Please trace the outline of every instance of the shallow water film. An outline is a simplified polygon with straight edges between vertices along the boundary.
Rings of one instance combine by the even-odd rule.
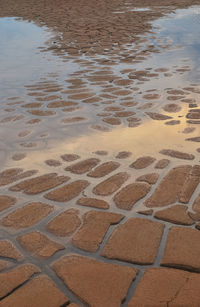
[[[199,306],[200,296],[200,262],[199,258],[200,222],[200,106],[200,45],[199,40],[200,18],[200,1],[170,1],[166,4],[163,0],[127,1],[87,1],[0,0],[0,200],[0,306],[33,307],[85,306],[104,307]]]

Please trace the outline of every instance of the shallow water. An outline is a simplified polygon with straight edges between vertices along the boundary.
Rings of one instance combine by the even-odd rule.
[[[117,51],[105,49],[100,54],[82,55],[70,55],[59,49],[54,48],[54,37],[59,33],[54,33],[45,27],[40,27],[35,24],[14,18],[4,18],[0,19],[0,94],[1,105],[0,116],[0,162],[2,167],[1,180],[1,194],[17,197],[17,204],[0,212],[1,219],[32,202],[45,202],[52,206],[52,213],[31,225],[20,229],[15,224],[15,219],[6,225],[2,224],[0,235],[2,239],[9,238],[25,256],[25,261],[35,264],[56,283],[57,287],[70,298],[70,302],[77,302],[79,306],[86,306],[65,285],[53,271],[51,264],[62,256],[73,253],[94,258],[104,262],[119,264],[140,269],[140,273],[129,289],[125,301],[120,305],[127,307],[130,300],[145,269],[152,267],[159,267],[163,253],[169,228],[173,225],[169,222],[158,221],[166,226],[157,257],[153,265],[139,265],[117,260],[110,260],[102,256],[101,252],[113,230],[120,224],[110,226],[97,251],[93,253],[86,252],[71,243],[72,238],[81,228],[63,237],[47,230],[47,224],[66,210],[77,211],[81,221],[81,226],[86,223],[84,214],[90,210],[94,212],[111,212],[124,214],[121,224],[126,223],[127,219],[141,216],[140,211],[150,209],[145,206],[145,201],[159,187],[162,180],[174,166],[199,164],[199,141],[185,140],[189,138],[199,137],[200,112],[198,112],[200,91],[199,80],[199,64],[198,51],[199,7],[181,10],[153,22],[153,33],[144,34],[134,45],[127,45]],[[27,234],[31,231],[39,231],[50,239],[64,245],[63,249],[45,259],[36,259],[37,253],[31,253],[19,243],[18,239],[21,234]],[[134,184],[138,181],[152,189],[140,198],[129,208],[117,205],[114,198],[128,184]],[[109,203],[107,208],[84,206],[77,202],[80,197],[96,197]],[[115,191],[96,193],[94,189],[107,179],[112,179],[109,184]],[[78,193],[69,184],[87,180],[88,185]],[[186,172],[186,191],[197,179],[192,172]],[[118,172],[127,175],[127,179],[118,187],[113,178]],[[182,156],[178,158],[160,153],[164,149],[177,150]],[[199,192],[196,188],[187,205],[188,212],[192,212],[193,204]],[[132,165],[138,157],[149,160],[147,164],[137,167]],[[157,182],[146,184],[143,177],[157,174]],[[103,166],[104,170],[99,176],[91,176],[90,171]],[[155,222],[154,212],[162,209],[158,206],[145,218]],[[160,159],[169,159],[164,167],[155,167]],[[57,192],[57,197],[46,197],[49,192]],[[65,187],[66,182],[68,188],[65,199],[65,193],[58,189]],[[138,14],[145,12],[149,8],[138,8]],[[47,177],[37,181],[39,176],[45,173]],[[113,164],[117,165],[116,169],[108,170]],[[69,181],[59,181],[65,175]],[[95,165],[87,168],[92,159]],[[25,219],[22,212],[21,220],[23,225]],[[34,170],[28,176],[26,170]],[[16,183],[23,184],[13,189]],[[55,180],[51,182],[52,171]],[[196,228],[194,224],[187,228]],[[59,199],[63,192],[64,198]]]
[[[131,11],[142,12],[148,11],[151,9],[149,8],[133,8],[135,9],[131,9]]]
[[[132,64],[115,60],[115,64],[108,68],[98,65],[97,60],[107,57],[106,55],[93,57],[79,56],[75,60],[57,56],[49,51],[41,52],[54,43],[52,41],[53,34],[46,28],[14,18],[0,18],[1,47],[0,58],[1,63],[0,88],[2,106],[15,109],[15,111],[2,109],[1,119],[6,122],[9,116],[23,115],[26,120],[34,118],[21,108],[21,104],[40,102],[49,95],[53,95],[52,101],[60,99],[70,100],[66,91],[70,92],[68,79],[81,79],[84,84],[83,89],[79,88],[76,92],[93,91],[96,97],[102,96],[102,92],[108,85],[89,81],[90,75],[102,69],[108,69],[113,76],[128,79],[130,71],[125,73],[127,69],[136,72],[142,70],[156,75],[143,80],[134,79],[132,85],[123,87],[131,93],[126,96],[113,96],[113,99],[101,98],[100,103],[88,104],[72,99],[78,108],[69,113],[61,112],[61,109],[49,109],[56,113],[52,116],[33,116],[43,121],[32,126],[25,124],[24,119],[17,121],[13,120],[3,123],[0,135],[2,155],[8,157],[3,161],[7,165],[11,165],[10,157],[13,152],[25,151],[40,156],[44,161],[44,154],[40,154],[41,150],[46,154],[55,152],[80,152],[84,155],[89,150],[90,152],[101,149],[108,150],[110,154],[122,150],[130,150],[137,156],[148,154],[157,155],[160,149],[168,147],[188,152],[195,151],[196,143],[184,142],[186,135],[181,132],[187,127],[196,127],[189,136],[194,137],[199,135],[198,125],[188,124],[185,117],[188,111],[188,103],[174,97],[174,101],[169,101],[167,90],[172,89],[181,90],[186,87],[191,87],[191,83],[198,84],[200,65],[198,53],[200,47],[198,39],[199,7],[190,7],[192,8],[177,11],[154,22],[153,27],[153,34],[147,36],[147,40],[133,46],[127,46],[127,55],[131,55],[131,48],[138,49],[139,56],[147,49],[147,55],[142,59],[137,60]],[[136,107],[126,108],[126,111],[132,111],[136,113],[135,118],[140,120],[141,125],[131,128],[127,127],[127,118],[120,118],[121,125],[114,126],[106,123],[96,114],[103,112],[107,104],[114,99],[117,107],[124,101],[134,101],[138,103]],[[174,120],[180,120],[179,124],[170,126],[165,124],[166,121],[159,121],[150,119],[146,112],[157,112],[170,116]],[[168,103],[177,103],[182,109],[177,113],[166,113],[162,108]],[[198,102],[199,92],[197,85],[194,91],[185,91],[183,98]],[[144,99],[145,94],[157,94],[157,98]],[[156,47],[158,52],[149,53],[149,46]],[[12,131],[15,126],[15,131],[22,134],[21,139]],[[47,110],[46,105],[42,103],[41,110]],[[73,123],[71,118],[82,118]],[[45,87],[50,87],[50,94],[46,91]],[[9,139],[5,140],[5,135],[9,135]],[[66,118],[69,123],[63,124]],[[155,72],[161,68],[161,72]],[[147,108],[143,107],[147,102]],[[114,105],[109,103],[108,107]],[[26,134],[27,129],[30,133]]]
[[[44,37],[47,41],[50,35],[41,28],[31,23],[16,20],[15,18],[0,18],[0,31],[1,43],[0,58],[1,72],[0,76],[1,92],[1,96],[3,90],[11,88],[16,88],[21,87],[29,80],[35,79],[39,77],[39,70],[43,57],[40,53],[38,48],[44,41]]]
[[[186,9],[177,10],[175,13],[170,14],[169,17],[165,17],[158,20],[154,22],[154,27],[160,28],[159,32],[159,36],[162,41],[169,41],[172,47],[176,48],[177,46],[181,46],[176,50],[172,50],[173,56],[171,54],[171,58],[173,57],[175,63],[181,59],[189,62],[192,68],[187,77],[187,81],[199,83],[200,79],[200,61],[199,57],[200,47],[200,43],[198,38],[200,22],[200,7],[195,7],[197,6]],[[172,60],[170,58],[170,63]]]
[[[66,75],[66,71],[63,67],[63,61],[58,57],[49,52],[42,52],[40,51],[47,49],[49,40],[53,37],[53,34],[49,31],[47,27],[40,27],[33,23],[24,21],[18,18],[10,17],[3,18],[0,18],[0,42],[1,46],[0,51],[0,99],[7,98],[12,96],[25,95],[25,90],[24,86],[28,83],[37,81],[49,74],[53,72],[59,72],[59,76],[62,82]],[[70,64],[69,72],[74,72],[73,68],[78,66]]]

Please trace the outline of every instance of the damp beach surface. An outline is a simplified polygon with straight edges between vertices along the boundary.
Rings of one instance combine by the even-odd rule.
[[[0,5],[0,172],[0,306],[53,306],[129,307],[138,306],[198,306],[200,299],[200,265],[199,258],[200,200],[199,196],[200,170],[200,108],[199,104],[200,92],[199,29],[200,1],[169,1],[168,5],[160,0],[156,0],[154,4],[149,1],[128,1],[116,0],[111,3],[104,1],[57,1],[53,2],[20,0],[1,0]]]

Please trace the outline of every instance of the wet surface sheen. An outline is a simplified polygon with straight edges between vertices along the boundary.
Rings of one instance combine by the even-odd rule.
[[[199,295],[199,276],[200,268],[198,243],[199,239],[200,202],[199,195],[200,171],[199,163],[200,139],[199,133],[200,117],[199,98],[200,94],[199,29],[199,6],[176,10],[160,7],[136,7],[131,3],[123,3],[112,12],[113,24],[120,15],[141,14],[155,14],[158,9],[166,15],[152,22],[152,30],[142,34],[134,43],[115,42],[109,50],[105,42],[97,52],[88,48],[89,43],[71,41],[71,46],[62,45],[65,36],[70,33],[70,24],[63,34],[40,24],[12,17],[0,18],[0,98],[1,102],[0,121],[0,239],[0,278],[7,280],[7,274],[20,277],[13,278],[8,293],[3,289],[0,298],[6,307],[14,302],[18,307],[25,293],[29,293],[30,301],[35,292],[40,306],[49,307],[70,305],[74,302],[81,306],[88,306],[103,307],[153,305],[166,299],[157,292],[155,280],[162,284],[164,297],[168,297],[166,304],[170,302],[179,304],[191,289],[195,290],[194,301]],[[166,280],[174,283],[175,294],[169,292]],[[177,281],[182,285],[188,281],[188,289],[178,290]],[[89,34],[95,37],[99,34],[97,29]],[[197,279],[196,286],[189,283]],[[76,47],[76,43],[81,43],[81,49]],[[32,265],[23,266],[23,261]],[[188,257],[192,248],[194,253]]]
[[[9,130],[13,120],[20,131],[25,129],[24,121],[32,118],[27,114],[37,115],[38,121],[42,119],[37,125],[37,131],[31,127],[31,133],[25,139],[37,144],[38,133],[47,134],[46,140],[50,145],[54,139],[62,147],[63,140],[69,139],[66,150],[83,148],[86,143],[91,142],[90,150],[102,149],[109,145],[109,150],[131,150],[130,139],[134,145],[135,150],[139,155],[142,150],[135,146],[138,138],[140,143],[145,144],[143,150],[150,151],[149,135],[154,136],[159,147],[155,150],[165,145],[163,135],[175,141],[171,142],[175,148],[181,143],[187,149],[187,144],[180,133],[189,125],[185,119],[188,109],[189,101],[193,104],[198,96],[198,86],[191,88],[190,83],[198,83],[199,77],[198,51],[199,45],[197,37],[198,21],[198,6],[176,12],[153,23],[156,36],[149,41],[160,51],[145,59],[136,61],[132,68],[131,63],[121,63],[107,68],[109,74],[99,74],[100,67],[93,60],[88,71],[84,73],[78,72],[78,65],[72,62],[65,61],[48,53],[40,52],[51,36],[45,28],[40,28],[33,24],[10,18],[1,18],[1,37],[2,41],[1,58],[2,63],[1,78],[1,87],[2,103],[5,107],[1,121],[9,124],[2,126],[2,142],[5,130]],[[182,110],[177,113],[165,113],[173,121],[153,121],[149,119],[148,112],[161,113],[166,102],[182,105]],[[106,111],[113,104],[123,110],[136,115],[127,117],[125,112],[123,117],[118,117],[118,112]],[[70,100],[71,103],[62,104],[65,109],[56,108],[57,100]],[[65,78],[71,79],[76,88],[69,90],[69,84]],[[83,68],[84,62],[90,61],[89,57],[81,57],[80,64]],[[95,85],[92,81],[92,75],[98,76],[99,84]],[[75,71],[78,79],[82,79],[83,84],[81,88],[74,75]],[[110,78],[117,79],[110,84],[112,89],[106,84]],[[93,137],[99,139],[97,147],[92,141]],[[119,148],[115,141],[117,134],[120,138]],[[198,126],[191,125],[197,130],[192,135],[198,135]],[[145,43],[137,46],[142,49],[149,43]],[[17,118],[19,113],[24,115],[23,120]],[[53,121],[49,121],[49,115],[53,115]],[[126,80],[130,80],[130,84],[124,85]],[[10,94],[12,93],[19,98],[13,98]],[[56,107],[49,109],[51,103]],[[160,127],[159,136],[156,131]],[[12,141],[16,143],[15,135]],[[171,88],[172,94],[168,94]],[[57,125],[52,127],[53,122]],[[174,94],[174,83],[176,85]],[[107,136],[104,130],[108,131]],[[90,103],[94,99],[95,103]],[[167,141],[165,146],[169,146]],[[16,144],[16,149],[20,146]]]

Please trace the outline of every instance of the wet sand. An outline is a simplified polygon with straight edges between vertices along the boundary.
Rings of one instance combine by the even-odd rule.
[[[0,306],[49,306],[133,307],[162,306],[199,306],[200,272],[199,250],[200,208],[199,190],[200,176],[199,156],[200,150],[200,111],[199,107],[200,83],[200,66],[198,58],[198,21],[200,10],[200,1],[153,1],[114,1],[47,1],[9,0],[0,2],[0,30],[2,46],[0,56],[2,65],[0,92],[1,105],[0,118],[0,149],[1,153],[0,188]]]

